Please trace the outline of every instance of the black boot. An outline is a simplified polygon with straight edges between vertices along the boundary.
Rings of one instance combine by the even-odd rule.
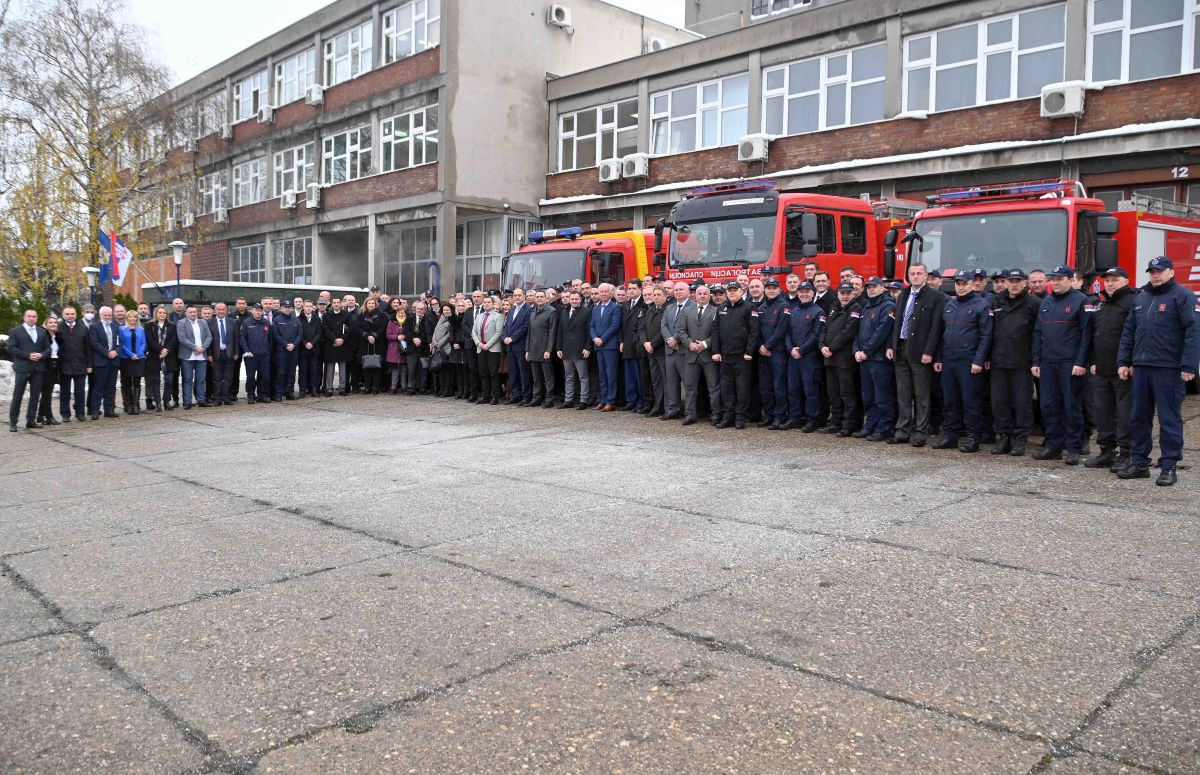
[[[1012,456],[1024,456],[1026,449],[1026,440],[1022,437],[1017,437],[1011,439],[1011,448],[1009,454]]]
[[[1107,468],[1113,465],[1116,460],[1116,454],[1114,448],[1110,445],[1103,445],[1098,454],[1086,460],[1083,465],[1087,468]]]
[[[995,445],[991,451],[992,455],[1001,455],[1010,453],[1012,450],[1012,442],[1010,437],[1005,434],[997,434]]]
[[[1130,448],[1120,448],[1116,458],[1109,468],[1110,472],[1115,474],[1119,472],[1130,465],[1132,456]]]

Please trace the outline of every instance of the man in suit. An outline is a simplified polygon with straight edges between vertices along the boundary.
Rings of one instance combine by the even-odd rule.
[[[428,312],[425,301],[418,301],[413,304],[412,312],[407,321],[408,329],[407,333],[411,348],[407,358],[407,364],[409,384],[408,394],[424,392],[424,385],[426,377],[426,370],[422,364],[422,358],[427,362],[431,354],[430,345],[436,324],[434,316]]]
[[[14,389],[9,412],[9,431],[17,432],[21,403],[28,387],[30,395],[26,411],[26,428],[33,429],[44,427],[37,420],[38,407],[42,389],[42,383],[51,349],[49,334],[37,325],[38,316],[36,310],[29,309],[24,312],[22,324],[11,329],[8,333],[8,352],[13,357]]]
[[[237,371],[240,359],[239,332],[238,321],[228,315],[228,309],[226,303],[218,302],[215,306],[215,316],[207,322],[212,336],[212,348],[208,357],[213,373],[214,394],[211,398],[216,405],[231,405],[234,401],[234,396],[231,391],[233,382],[233,374]]]
[[[528,329],[531,310],[525,303],[525,296],[522,289],[518,288],[513,291],[512,306],[504,320],[503,341],[507,349],[508,374],[510,389],[509,404],[525,403],[532,396],[531,373],[526,357]]]
[[[207,354],[210,350],[212,342],[212,334],[207,324],[198,317],[196,307],[188,306],[185,311],[186,317],[176,323],[179,352],[183,378],[183,409],[191,409],[194,397],[197,404],[202,407],[209,406],[205,393],[205,379],[207,368]]]
[[[613,302],[614,285],[603,282],[599,287],[599,302],[593,307],[589,331],[598,362],[598,369],[600,400],[597,408],[606,412],[615,411],[620,338],[622,311],[619,305]]]
[[[664,413],[662,420],[673,420],[682,416],[681,397],[681,386],[684,382],[686,353],[676,334],[677,326],[682,320],[685,309],[693,304],[689,297],[688,284],[684,281],[668,282],[664,286],[664,291],[669,292],[673,298],[667,305],[664,311],[660,328],[664,341]]]
[[[478,358],[473,356],[473,352],[463,354],[467,369],[466,400],[473,402],[478,399],[480,390],[480,377],[478,369]],[[476,289],[470,295],[470,305],[463,315],[462,322],[463,331],[472,332],[482,313],[484,295],[481,289]]]
[[[77,320],[77,310],[73,307],[68,306],[63,309],[63,322],[56,335],[59,347],[59,363],[60,411],[63,422],[71,422],[72,397],[75,417],[78,422],[86,420],[85,393],[86,376],[90,371],[87,327]]]
[[[582,307],[582,295],[577,289],[567,293],[568,306],[561,311],[558,330],[557,353],[564,363],[564,409],[573,405],[575,409],[582,410],[588,408],[587,400],[591,391],[589,369],[589,362],[592,351],[592,343],[589,336],[590,326],[590,314]]]
[[[472,338],[480,381],[480,391],[476,403],[495,405],[499,404],[500,392],[499,368],[501,355],[501,339],[503,335],[503,315],[497,308],[497,297],[487,295],[483,300],[479,316],[474,322],[472,330]]]
[[[650,303],[642,320],[638,333],[640,348],[646,356],[645,364],[648,368],[651,388],[650,393],[646,398],[646,408],[644,412],[647,416],[658,417],[664,415],[664,387],[666,348],[662,330],[662,322],[667,306],[667,295],[663,288],[655,286],[649,289],[643,296],[650,296]]]
[[[641,286],[637,280],[630,280],[626,287],[627,299],[623,305],[619,349],[624,368],[624,392],[625,402],[621,409],[628,411],[642,411],[645,407],[646,397],[643,390],[641,369],[646,353],[641,347],[639,333],[646,310],[646,306],[641,297]]]
[[[898,416],[894,434],[888,442],[895,444],[909,442],[915,447],[924,446],[928,439],[933,398],[933,363],[941,342],[945,295],[928,284],[928,270],[922,263],[911,263],[908,268],[909,287],[902,291],[896,303],[896,321],[886,355],[895,362],[897,386]]]
[[[685,308],[676,323],[675,337],[685,350],[685,382],[686,398],[683,425],[693,425],[697,420],[697,410],[699,383],[702,373],[707,387],[712,417],[717,419],[722,414],[717,364],[713,360],[713,352],[719,352],[717,325],[717,307],[711,303],[709,287],[701,285],[696,288],[694,305]]]
[[[533,385],[533,393],[522,405],[532,406],[540,403],[543,408],[552,408],[554,404],[554,372],[552,356],[557,348],[559,315],[552,305],[548,303],[546,292],[540,289],[534,293],[535,308],[530,319],[526,357],[531,369]]]
[[[91,420],[99,420],[101,403],[103,402],[104,416],[108,418],[116,418],[115,405],[115,392],[119,363],[120,339],[119,326],[113,321],[113,309],[104,305],[98,312],[98,319],[90,326],[88,334],[91,370],[95,378],[88,402],[88,411]]]

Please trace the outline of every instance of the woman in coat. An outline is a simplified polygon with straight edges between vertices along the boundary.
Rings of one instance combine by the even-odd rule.
[[[150,324],[144,330],[146,342],[146,358],[144,366],[146,388],[155,411],[171,410],[175,407],[170,402],[179,369],[177,332],[175,323],[170,322],[167,308],[162,304],[155,308]]]
[[[377,298],[368,297],[364,304],[364,308],[359,317],[359,331],[362,343],[361,352],[365,355],[381,355],[380,361],[385,354],[384,346],[388,322],[386,315],[379,307]],[[377,394],[381,391],[383,368],[363,369],[365,394]]]
[[[147,347],[145,331],[141,326],[136,310],[129,310],[126,314],[125,325],[120,328],[120,371],[122,384],[129,386],[132,404],[128,411],[134,415],[140,414],[140,405]]]
[[[481,390],[477,403],[499,404],[500,394],[500,384],[499,371],[502,360],[501,356],[504,315],[497,310],[495,296],[485,296],[481,313],[473,324],[472,331],[473,352],[477,358]]]
[[[327,398],[333,395],[334,370],[339,371],[339,395],[347,396],[349,385],[347,364],[355,348],[351,341],[357,334],[356,315],[342,310],[340,299],[334,298],[331,302],[332,309],[326,312],[322,322],[322,338],[325,356],[324,394]]]
[[[59,320],[52,316],[47,316],[43,326],[51,346],[51,351],[49,357],[45,359],[45,370],[38,412],[38,421],[45,425],[58,425],[62,423],[53,416],[53,391],[60,381],[60,348],[57,334]],[[69,412],[63,415],[69,419]],[[30,400],[36,400],[31,395]]]
[[[407,310],[401,305],[397,303],[392,305],[395,311],[388,323],[386,329],[387,351],[385,360],[390,371],[390,393],[398,395],[407,388]],[[392,302],[399,302],[397,298]]]
[[[450,304],[445,304],[441,308],[431,341],[431,360],[434,353],[440,353],[444,356],[445,360],[441,368],[433,374],[435,394],[439,397],[448,397],[454,386],[454,373],[449,361],[453,348],[455,332],[455,314]]]
[[[461,400],[468,396],[470,389],[470,373],[466,358],[475,351],[466,314],[472,305],[466,298],[460,297],[456,303],[455,325],[452,350],[450,357],[450,363],[455,375],[455,383],[457,387],[454,398]]]

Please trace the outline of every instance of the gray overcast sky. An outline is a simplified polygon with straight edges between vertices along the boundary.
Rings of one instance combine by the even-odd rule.
[[[196,3],[179,3],[160,0],[126,0],[131,18],[148,31],[153,52],[172,70],[174,84],[182,82],[329,3],[331,0],[206,0]],[[607,0],[614,4],[677,26],[683,26],[684,0]]]

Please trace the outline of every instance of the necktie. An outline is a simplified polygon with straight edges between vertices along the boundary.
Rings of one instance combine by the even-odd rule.
[[[570,308],[569,311],[569,315],[568,317],[569,321],[573,318],[574,308]]]
[[[105,324],[104,327],[105,329],[108,348],[109,352],[113,350],[113,338],[111,328],[109,325]]]
[[[907,303],[902,323],[902,327],[900,337],[903,340],[908,340],[910,333],[910,327],[911,317],[913,313],[916,299],[919,293],[917,289],[910,289],[910,296]]]
[[[702,319],[706,309],[706,305],[701,305],[699,309],[699,319]]]
[[[226,335],[225,328],[224,319],[220,319],[219,323],[220,341],[221,349],[226,349]]]
[[[486,348],[486,328],[488,315],[490,313],[484,312],[481,319],[480,333],[480,337],[481,341]]]

